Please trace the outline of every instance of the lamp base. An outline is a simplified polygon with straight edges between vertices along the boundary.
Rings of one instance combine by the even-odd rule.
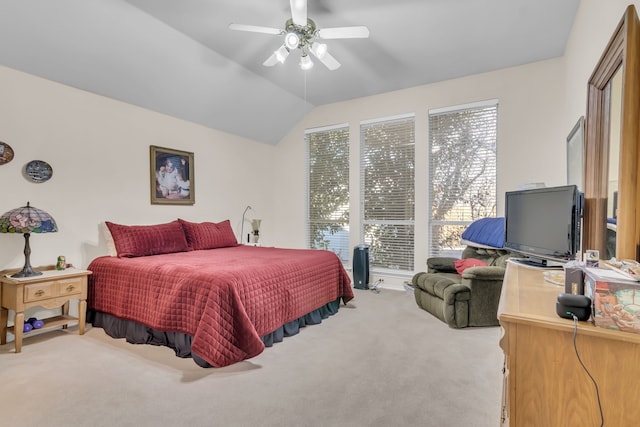
[[[18,278],[37,276],[42,275],[42,272],[37,271],[32,268],[30,262],[30,257],[31,251],[30,247],[29,242],[30,233],[24,233],[25,245],[24,252],[25,258],[25,262],[24,266],[22,270],[12,275],[11,277]]]
[[[31,266],[26,267],[26,265],[22,270],[10,276],[16,278],[32,277],[42,275],[42,272],[35,270],[32,269]]]

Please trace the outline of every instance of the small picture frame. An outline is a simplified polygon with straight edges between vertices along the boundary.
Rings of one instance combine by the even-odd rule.
[[[194,153],[155,146],[150,146],[150,162],[151,204],[184,205],[193,205],[195,201],[194,172]]]

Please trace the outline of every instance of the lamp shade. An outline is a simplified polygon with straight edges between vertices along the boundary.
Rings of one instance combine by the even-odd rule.
[[[33,207],[27,201],[27,205],[22,207],[11,210],[0,216],[0,233],[20,233],[24,235],[25,243],[24,253],[25,257],[25,264],[22,270],[11,276],[14,277],[28,277],[41,275],[42,273],[32,269],[30,262],[30,255],[31,251],[29,243],[29,237],[31,233],[46,233],[58,231],[55,221],[48,213],[40,209]]]
[[[291,49],[299,48],[298,47],[300,43],[300,36],[295,32],[288,32],[285,37],[285,45],[288,49],[293,50]]]
[[[44,233],[57,231],[57,226],[54,219],[46,212],[32,206],[27,201],[27,205],[19,208],[13,209],[3,214],[0,218],[0,233]]]
[[[308,70],[312,68],[314,64],[313,63],[313,62],[307,54],[301,55],[301,59],[299,64],[302,70]]]
[[[316,42],[314,42],[311,46],[310,51],[319,59],[323,59],[325,55],[326,55],[328,50],[327,45],[322,43]]]
[[[288,48],[284,45],[282,45],[279,49],[274,52],[275,58],[278,62],[283,63],[284,63],[290,52]]]

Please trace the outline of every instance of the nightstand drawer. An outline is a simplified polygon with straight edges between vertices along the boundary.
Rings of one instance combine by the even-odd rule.
[[[65,296],[77,294],[80,294],[82,290],[82,278],[71,278],[41,283],[24,285],[24,301],[25,303],[43,300],[60,296]]]
[[[24,302],[32,302],[55,297],[58,293],[58,288],[56,282],[48,282],[44,283],[40,283],[28,285],[24,285]]]
[[[61,280],[57,282],[58,291],[58,295],[61,296],[77,294],[81,293],[82,289],[82,278],[70,278],[72,279]]]

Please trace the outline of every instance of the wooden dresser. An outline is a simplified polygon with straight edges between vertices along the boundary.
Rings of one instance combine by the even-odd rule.
[[[574,349],[574,321],[558,317],[555,310],[557,294],[564,292],[564,287],[544,281],[543,271],[510,261],[507,268],[498,311],[498,316],[504,333],[500,345],[505,355],[502,426],[532,427],[571,426],[600,427],[600,414],[594,385],[580,364]],[[640,415],[640,334],[598,328],[590,322],[578,322],[576,343],[581,358],[598,385],[604,417],[605,426],[626,426],[639,425]]]

